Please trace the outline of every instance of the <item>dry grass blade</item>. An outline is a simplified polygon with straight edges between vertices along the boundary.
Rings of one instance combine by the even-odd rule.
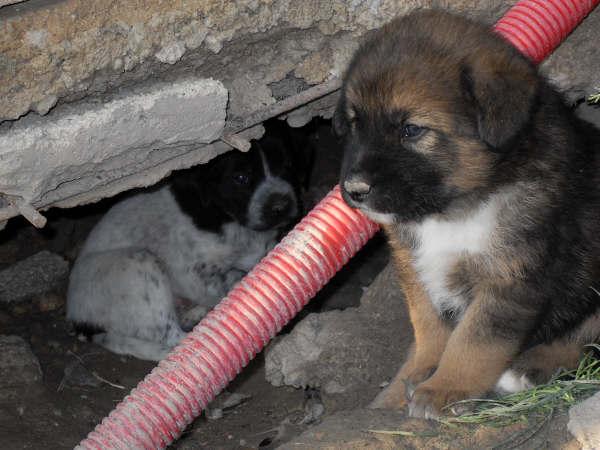
[[[381,430],[369,429],[368,432],[370,433],[388,435],[396,436],[413,437],[433,437],[439,434],[435,432],[416,432],[400,430]]]

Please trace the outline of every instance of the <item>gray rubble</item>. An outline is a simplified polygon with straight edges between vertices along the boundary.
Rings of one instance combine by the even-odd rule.
[[[44,250],[29,257],[1,271],[0,272],[0,303],[19,303],[49,292],[60,287],[66,282],[69,271],[69,265],[67,261],[59,255]]]
[[[10,335],[0,335],[0,389],[7,388],[12,388],[31,384],[40,381],[42,377],[42,372],[38,360],[31,350],[30,346],[25,340],[18,336]]]
[[[199,79],[126,90],[109,98],[58,108],[46,116],[29,115],[9,126],[0,127],[0,192],[9,198],[39,207],[101,188],[114,181],[138,173],[149,172],[162,164],[173,170],[182,166],[170,161],[219,138],[224,126],[228,94],[222,83],[209,79]],[[156,176],[146,176],[145,185],[153,184],[167,173],[164,169]],[[205,161],[215,154],[208,152],[199,162]]]
[[[583,450],[595,450],[600,449],[600,392],[593,396],[571,407],[569,411],[569,421],[567,425],[570,432],[577,440],[581,445]]]
[[[366,389],[374,394],[381,384],[393,375],[404,359],[404,353],[412,339],[412,330],[404,304],[403,296],[397,285],[393,267],[388,265],[365,292],[359,307],[310,315],[297,324],[291,332],[273,342],[266,351],[265,363],[266,379],[275,386],[316,387],[326,394],[344,394]]]

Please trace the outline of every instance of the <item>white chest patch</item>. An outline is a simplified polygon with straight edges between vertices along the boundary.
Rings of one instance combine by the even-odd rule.
[[[414,228],[418,246],[414,253],[416,269],[435,307],[440,313],[450,311],[458,318],[463,313],[466,305],[466,299],[462,297],[461,293],[453,291],[449,288],[447,278],[450,271],[459,258],[466,255],[475,255],[484,252],[489,246],[491,238],[497,223],[497,216],[499,208],[498,201],[492,198],[469,216],[454,221],[429,218]]]

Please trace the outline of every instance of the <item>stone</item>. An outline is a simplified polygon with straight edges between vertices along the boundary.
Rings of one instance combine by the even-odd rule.
[[[366,403],[375,396],[381,384],[393,376],[403,361],[405,352],[412,340],[412,330],[401,291],[397,285],[395,271],[389,264],[363,294],[360,306],[339,311],[335,310],[317,314],[311,314],[298,323],[290,333],[277,339],[266,349],[265,364],[266,379],[275,386],[313,387],[328,395],[364,392],[365,396],[358,402]]]
[[[569,421],[567,425],[569,431],[577,440],[580,444],[583,450],[596,450],[600,448],[600,391],[591,397],[573,406],[569,410]]]
[[[41,251],[1,271],[0,272],[0,303],[20,303],[49,292],[60,287],[66,282],[69,272],[69,263],[59,255],[46,251]]]
[[[87,192],[104,187],[111,182],[146,170],[150,172],[165,162],[171,170],[181,166],[172,160],[220,138],[224,126],[227,91],[220,82],[209,79],[192,79],[173,83],[160,83],[149,86],[138,86],[108,97],[55,108],[48,116],[29,115],[9,126],[0,127],[0,192],[21,199],[34,206],[43,206]],[[138,183],[149,185],[159,180],[168,170],[160,170],[160,177],[149,175]],[[204,160],[214,156],[207,151]]]
[[[81,360],[73,358],[70,362],[67,363],[64,369],[64,376],[59,387],[59,391],[65,385],[69,386],[90,387],[99,387],[103,382],[97,377],[93,373],[90,369],[83,364]]]
[[[18,336],[10,335],[0,335],[0,388],[12,388],[20,386],[28,385],[39,382],[42,377],[42,372],[38,360],[31,350],[30,346],[25,340]]]

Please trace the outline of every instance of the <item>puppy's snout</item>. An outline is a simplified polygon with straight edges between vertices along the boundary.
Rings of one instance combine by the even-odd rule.
[[[289,196],[281,195],[277,195],[272,198],[269,206],[272,212],[276,214],[285,214],[291,211],[293,204],[292,200]]]
[[[356,176],[352,176],[344,181],[343,188],[354,202],[360,203],[367,197],[371,190],[371,186],[363,179]]]
[[[279,224],[287,223],[291,219],[297,214],[297,208],[295,198],[288,194],[283,194],[278,193],[270,195],[265,205],[263,212],[263,222],[270,227]]]

